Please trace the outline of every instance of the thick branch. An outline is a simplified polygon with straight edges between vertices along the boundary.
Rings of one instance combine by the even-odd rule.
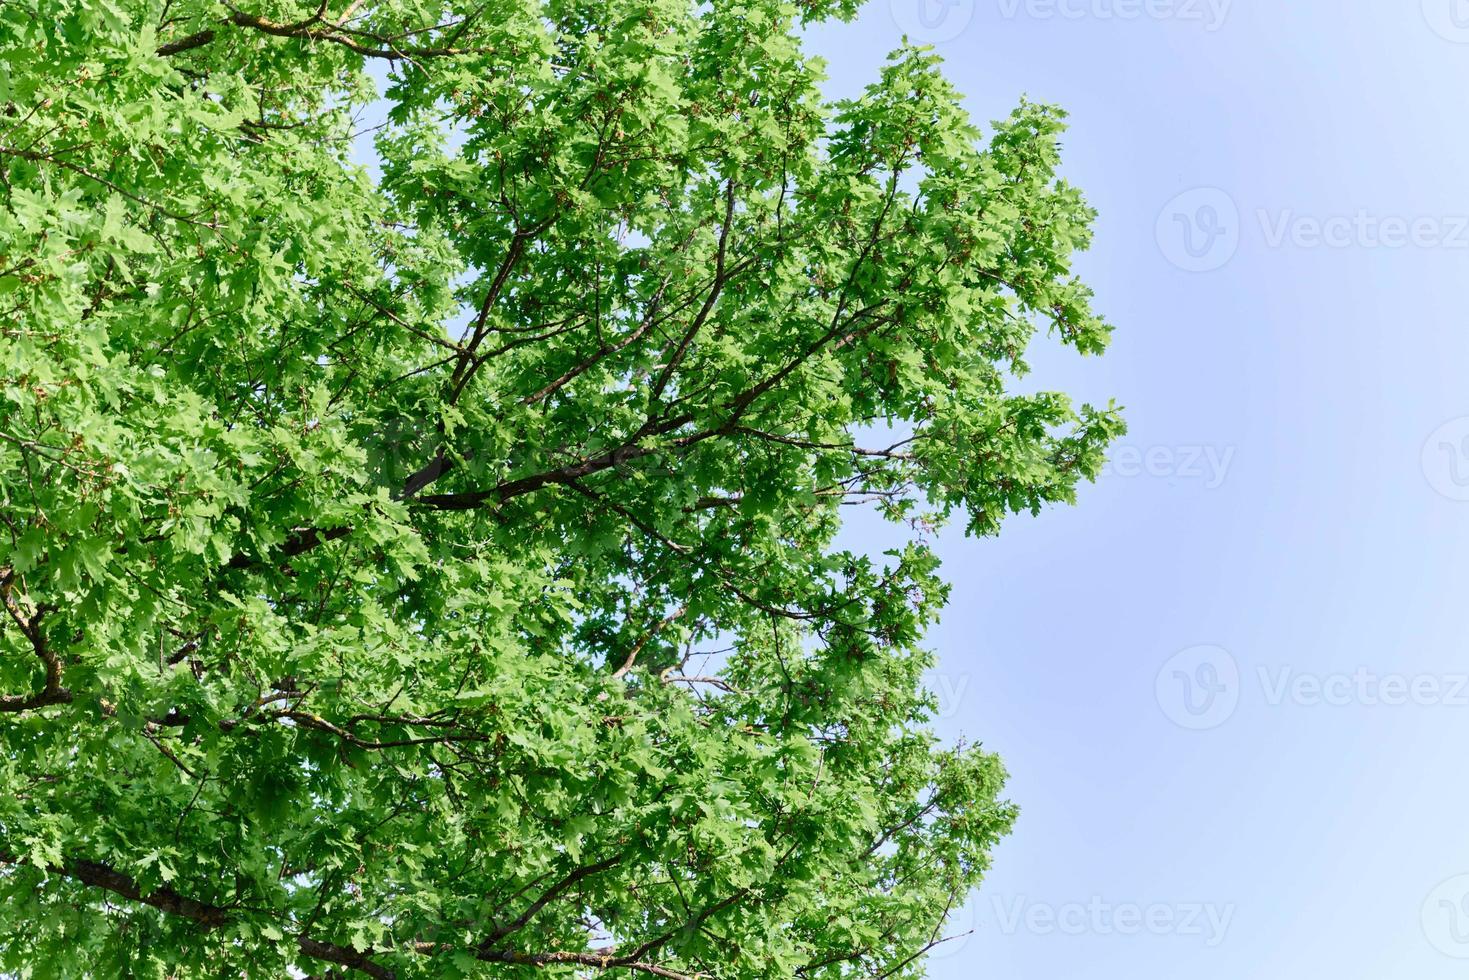
[[[167,57],[212,43],[216,36],[215,31],[207,29],[159,46],[156,50],[156,54],[162,57]]]
[[[40,625],[41,614],[29,601],[15,593],[15,576],[12,568],[4,567],[0,569],[0,598],[7,614],[26,638],[44,668],[45,678],[42,690],[32,695],[0,695],[0,712],[16,713],[50,705],[70,703],[74,696],[62,683],[62,666],[59,658],[47,643]]]
[[[334,22],[325,22],[318,16],[294,23],[283,23],[235,9],[222,23],[254,30],[271,35],[309,41],[324,41],[340,45],[363,56],[387,60],[444,57],[481,53],[481,49],[425,46],[397,46],[389,37],[362,31],[343,30],[344,17]],[[208,45],[216,39],[217,33],[212,29],[206,29],[155,48],[156,55],[166,57]],[[372,43],[364,43],[357,38],[363,38]]]
[[[168,887],[161,887],[145,893],[134,879],[108,865],[93,861],[68,858],[63,863],[47,866],[46,871],[196,923],[207,930],[217,929],[233,921],[234,911],[228,908],[191,899]],[[662,943],[647,943],[637,949],[634,954],[622,956],[569,951],[533,953],[504,950],[479,949],[474,954],[480,961],[542,967],[561,965],[578,965],[607,970],[621,969],[674,980],[694,980],[691,976],[640,959]],[[396,971],[373,960],[372,953],[300,935],[296,940],[300,953],[307,957],[358,971],[377,980],[396,980]],[[422,943],[411,947],[416,954],[431,955],[450,951],[448,947],[430,943]],[[20,858],[0,848],[0,864],[20,864]],[[603,866],[591,866],[593,870],[604,870]]]
[[[94,861],[68,858],[62,864],[47,866],[46,871],[157,909],[168,914],[193,921],[208,930],[218,929],[232,922],[233,912],[227,908],[189,898],[168,887],[161,887],[145,893],[134,879],[108,865]],[[395,980],[396,972],[375,962],[362,951],[301,936],[297,941],[300,952],[309,957],[360,971],[379,980]],[[21,862],[12,854],[0,849],[0,863],[16,864]]]
[[[684,615],[687,610],[687,604],[683,604],[669,615],[654,625],[651,630],[634,645],[628,654],[624,662],[613,674],[613,678],[620,678],[626,675],[635,665],[637,657],[646,644],[657,636],[672,623]]]

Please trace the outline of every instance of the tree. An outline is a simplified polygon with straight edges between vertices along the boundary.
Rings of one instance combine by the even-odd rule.
[[[926,532],[954,514],[987,535],[1009,514],[1071,499],[1122,425],[1114,409],[1073,408],[1062,394],[1012,394],[1028,341],[1043,326],[1083,353],[1101,352],[1109,331],[1068,269],[1093,214],[1056,172],[1062,112],[1026,102],[982,140],[928,51],[903,46],[859,99],[829,104],[797,34],[804,23],[852,14],[851,0],[693,4],[671,0],[265,0],[247,9],[207,0],[17,0],[0,6],[0,660],[0,966],[18,976],[593,976],[813,978],[913,976],[1014,818],[995,756],[934,739],[922,636],[947,596]],[[856,504],[912,528],[912,544],[875,559],[833,546],[844,508]],[[381,175],[351,162],[370,138]]]

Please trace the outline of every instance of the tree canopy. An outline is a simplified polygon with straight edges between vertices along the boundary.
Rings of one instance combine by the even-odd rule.
[[[923,635],[947,597],[928,532],[950,518],[990,535],[1007,515],[1071,500],[1122,426],[1116,410],[1015,389],[1032,335],[1046,329],[1083,354],[1102,351],[1110,330],[1069,268],[1094,215],[1057,172],[1062,112],[1027,102],[982,135],[927,49],[902,46],[858,99],[830,101],[800,35],[807,23],[853,15],[852,0],[308,0],[10,0],[0,6],[0,965],[14,977],[215,976],[913,978],[1015,818],[995,756],[935,739]],[[868,507],[910,530],[908,546],[874,557],[833,543],[848,507]]]

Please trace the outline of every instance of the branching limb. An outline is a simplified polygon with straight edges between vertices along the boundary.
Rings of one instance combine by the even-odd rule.
[[[49,865],[46,873],[67,878],[196,923],[208,931],[231,924],[237,914],[232,909],[190,898],[167,886],[145,892],[135,879],[105,863],[67,857],[62,863]],[[535,953],[506,950],[480,949],[473,954],[483,962],[545,967],[560,965],[578,965],[606,970],[619,969],[675,980],[695,980],[695,975],[678,972],[644,960],[651,944],[645,944],[631,955],[622,956],[570,951],[558,951]],[[377,980],[396,980],[398,972],[374,959],[382,951],[364,950],[324,941],[302,934],[296,936],[297,949],[304,956],[360,972]],[[451,952],[451,948],[442,944],[420,943],[410,947],[414,953],[431,956]],[[0,848],[0,864],[16,865],[23,862],[13,853]]]
[[[16,625],[32,647],[34,653],[41,662],[45,672],[44,684],[41,690],[32,695],[0,695],[0,712],[18,713],[50,705],[70,703],[73,699],[72,692],[62,685],[62,665],[59,657],[48,645],[40,624],[41,612],[15,590],[16,577],[12,567],[0,568],[0,599],[10,620]]]

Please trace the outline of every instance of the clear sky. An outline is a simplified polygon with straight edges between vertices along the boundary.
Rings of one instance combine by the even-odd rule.
[[[1035,384],[1127,405],[1131,431],[1109,474],[1073,507],[1012,521],[998,540],[940,539],[955,598],[932,642],[942,657],[943,730],[1003,754],[1023,817],[964,918],[975,934],[943,948],[934,978],[1430,980],[1468,975],[1469,791],[1469,342],[1464,299],[1469,270],[1469,1],[1445,0],[871,0],[856,24],[822,26],[812,40],[829,61],[833,94],[855,94],[903,33],[935,44],[979,121],[1004,116],[1023,93],[1070,110],[1066,173],[1101,211],[1095,248],[1080,264],[1118,333],[1102,360],[1037,350]],[[879,548],[892,534],[865,522],[848,530],[848,543]]]

